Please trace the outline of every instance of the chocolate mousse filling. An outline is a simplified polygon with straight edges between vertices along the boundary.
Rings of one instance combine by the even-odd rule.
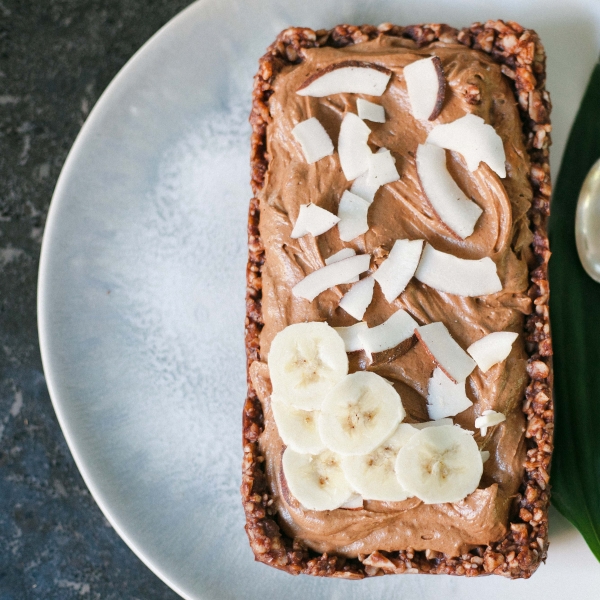
[[[514,577],[528,577],[547,554],[548,469],[552,447],[551,354],[548,320],[546,267],[549,254],[545,230],[550,190],[548,161],[549,101],[544,85],[544,52],[536,34],[513,23],[489,22],[459,32],[446,26],[401,27],[340,26],[331,31],[285,30],[263,58],[255,82],[253,113],[253,186],[256,197],[251,201],[246,341],[248,352],[249,393],[244,412],[244,477],[242,486],[249,538],[257,559],[290,572],[354,578],[384,573],[433,572],[475,575],[493,572]],[[366,501],[362,509],[305,510],[288,491],[281,467],[282,445],[270,408],[271,386],[266,362],[273,337],[291,323],[325,321],[336,328],[357,322],[337,305],[350,285],[340,285],[323,292],[312,302],[293,296],[292,287],[345,246],[374,257],[370,269],[374,271],[398,239],[424,239],[438,250],[466,259],[493,258],[503,290],[489,296],[463,297],[436,291],[413,278],[398,299],[387,303],[378,285],[363,320],[374,328],[402,307],[421,325],[441,320],[463,349],[492,331],[510,331],[520,334],[508,358],[483,374],[478,368],[468,379],[466,389],[473,406],[455,417],[453,422],[473,431],[480,449],[491,452],[478,489],[459,503],[424,504],[415,497],[402,502]],[[316,116],[335,144],[345,112],[355,112],[358,94],[341,94],[320,98],[300,96],[296,93],[315,73],[346,61],[374,64],[393,72],[387,90],[377,101],[385,108],[386,123],[371,123],[370,149],[388,148],[394,156],[400,179],[379,189],[370,208],[368,232],[347,243],[341,242],[336,227],[317,237],[290,238],[301,205],[313,202],[335,214],[342,193],[350,188],[335,154],[308,166],[291,134],[295,124]],[[505,144],[507,178],[501,179],[484,163],[471,173],[459,153],[447,152],[448,169],[459,186],[483,211],[473,234],[462,241],[436,216],[419,183],[414,154],[435,123],[413,119],[403,76],[403,66],[434,53],[440,59],[447,86],[438,123],[449,123],[470,112],[492,125]],[[350,353],[350,371],[369,369],[391,381],[400,395],[410,424],[429,420],[426,404],[427,384],[436,366],[422,344],[413,342],[375,355],[370,363],[363,352]],[[482,436],[472,423],[485,409],[505,413],[506,421]]]

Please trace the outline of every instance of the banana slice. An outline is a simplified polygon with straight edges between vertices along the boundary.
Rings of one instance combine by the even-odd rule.
[[[288,487],[291,493],[305,509],[320,511],[337,509],[348,501],[354,493],[341,468],[341,457],[330,451],[325,451],[317,455],[300,454],[288,447],[284,453],[282,459],[283,470]]]
[[[318,421],[318,427],[321,438],[328,449],[343,455],[358,455],[370,453],[392,434],[405,415],[399,394],[383,377],[371,372],[359,371],[343,378],[329,393],[323,401]]]
[[[396,461],[396,473],[399,483],[410,493],[416,496],[427,504],[433,504],[449,502],[457,502],[463,499],[477,488],[483,472],[482,457],[471,433],[457,426],[427,427],[419,431],[400,449]]]
[[[400,423],[395,432],[373,451],[368,454],[359,456],[342,456],[342,468],[347,479],[352,486],[364,499],[384,501],[403,501],[412,495],[401,486],[396,476],[395,469],[396,459],[399,451],[411,438],[418,430],[408,424]]]
[[[307,454],[318,454],[326,449],[320,437],[317,427],[317,413],[313,411],[307,411],[296,408],[282,400],[273,394],[271,397],[271,407],[277,428],[280,436],[284,443],[298,453]]]
[[[326,323],[318,322],[292,324],[277,334],[272,342],[268,357],[268,363],[273,390],[280,399],[302,410],[315,410],[319,409],[324,397],[348,372],[348,361],[343,340],[337,332]]]

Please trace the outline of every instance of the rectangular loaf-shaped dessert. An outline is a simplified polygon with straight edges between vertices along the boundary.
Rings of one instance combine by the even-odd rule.
[[[283,31],[261,59],[253,93],[252,184],[255,196],[250,203],[246,343],[248,359],[248,391],[243,420],[244,457],[242,490],[249,540],[257,560],[291,573],[352,578],[403,572],[529,577],[547,554],[548,469],[552,450],[551,346],[548,317],[548,250],[550,103],[545,87],[545,55],[537,34],[512,22],[492,21],[457,30],[445,25],[337,27],[329,31],[294,28]]]

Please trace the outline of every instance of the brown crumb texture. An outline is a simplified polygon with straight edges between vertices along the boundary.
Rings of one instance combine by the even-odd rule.
[[[241,490],[246,518],[246,529],[256,560],[291,573],[354,579],[394,573],[440,573],[469,576],[496,574],[511,578],[529,578],[546,557],[548,545],[549,471],[553,445],[552,354],[548,301],[548,263],[550,256],[547,232],[551,190],[549,160],[551,102],[545,87],[545,52],[536,33],[514,22],[501,20],[475,24],[460,30],[441,24],[428,24],[403,27],[386,23],[379,26],[340,25],[330,30],[291,28],[283,31],[260,60],[254,83],[251,122],[251,182],[254,195],[262,188],[269,161],[266,149],[266,129],[271,119],[268,102],[275,76],[283,67],[302,62],[305,48],[328,46],[341,47],[371,40],[381,35],[410,38],[419,48],[436,41],[459,43],[487,53],[502,66],[502,71],[510,80],[520,111],[527,150],[531,163],[530,178],[535,194],[529,213],[530,227],[534,237],[532,248],[537,262],[529,273],[530,285],[528,292],[536,309],[526,320],[529,383],[522,403],[527,422],[527,455],[523,481],[516,499],[517,512],[506,536],[490,546],[481,546],[459,557],[450,557],[428,550],[417,552],[409,548],[392,552],[379,551],[353,559],[314,552],[282,533],[276,520],[264,470],[264,457],[259,453],[258,438],[263,428],[262,407],[248,377],[248,393],[243,412],[243,473]],[[260,358],[259,335],[263,324],[261,309],[261,270],[264,260],[264,251],[258,228],[260,217],[257,198],[250,201],[248,225],[249,253],[247,280],[245,336],[248,366]],[[471,104],[480,102],[479,90],[475,86],[465,91]]]

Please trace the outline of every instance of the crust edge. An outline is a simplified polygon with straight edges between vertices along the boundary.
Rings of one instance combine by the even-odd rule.
[[[246,530],[256,560],[290,573],[353,579],[392,573],[423,573],[474,576],[496,574],[511,578],[529,578],[546,557],[548,545],[549,472],[553,443],[552,354],[548,301],[548,263],[550,256],[547,232],[551,190],[549,160],[551,103],[545,85],[545,52],[537,34],[514,22],[489,21],[458,30],[439,23],[402,27],[384,23],[380,27],[340,25],[330,30],[292,28],[282,31],[260,60],[254,83],[251,122],[251,182],[254,195],[262,188],[269,160],[266,150],[266,129],[270,119],[268,104],[274,78],[284,66],[301,62],[304,49],[323,46],[341,47],[370,40],[382,35],[411,39],[419,47],[438,41],[459,43],[490,54],[510,80],[520,111],[527,150],[531,162],[530,179],[535,194],[528,217],[534,237],[532,248],[537,265],[529,271],[529,293],[535,310],[526,320],[529,380],[522,407],[527,419],[526,439],[528,447],[523,482],[515,502],[518,509],[517,517],[509,523],[509,531],[503,539],[489,546],[480,546],[459,557],[447,557],[440,553],[407,549],[394,552],[377,552],[354,559],[313,552],[301,543],[282,534],[276,521],[258,442],[263,426],[262,408],[248,376],[248,392],[243,411],[243,470],[241,491],[246,518]],[[261,307],[261,275],[264,253],[258,227],[260,217],[258,198],[250,200],[248,223],[249,252],[247,281],[245,338],[248,368],[259,356],[259,336],[263,325]],[[467,102],[478,103],[478,89],[468,90]]]

